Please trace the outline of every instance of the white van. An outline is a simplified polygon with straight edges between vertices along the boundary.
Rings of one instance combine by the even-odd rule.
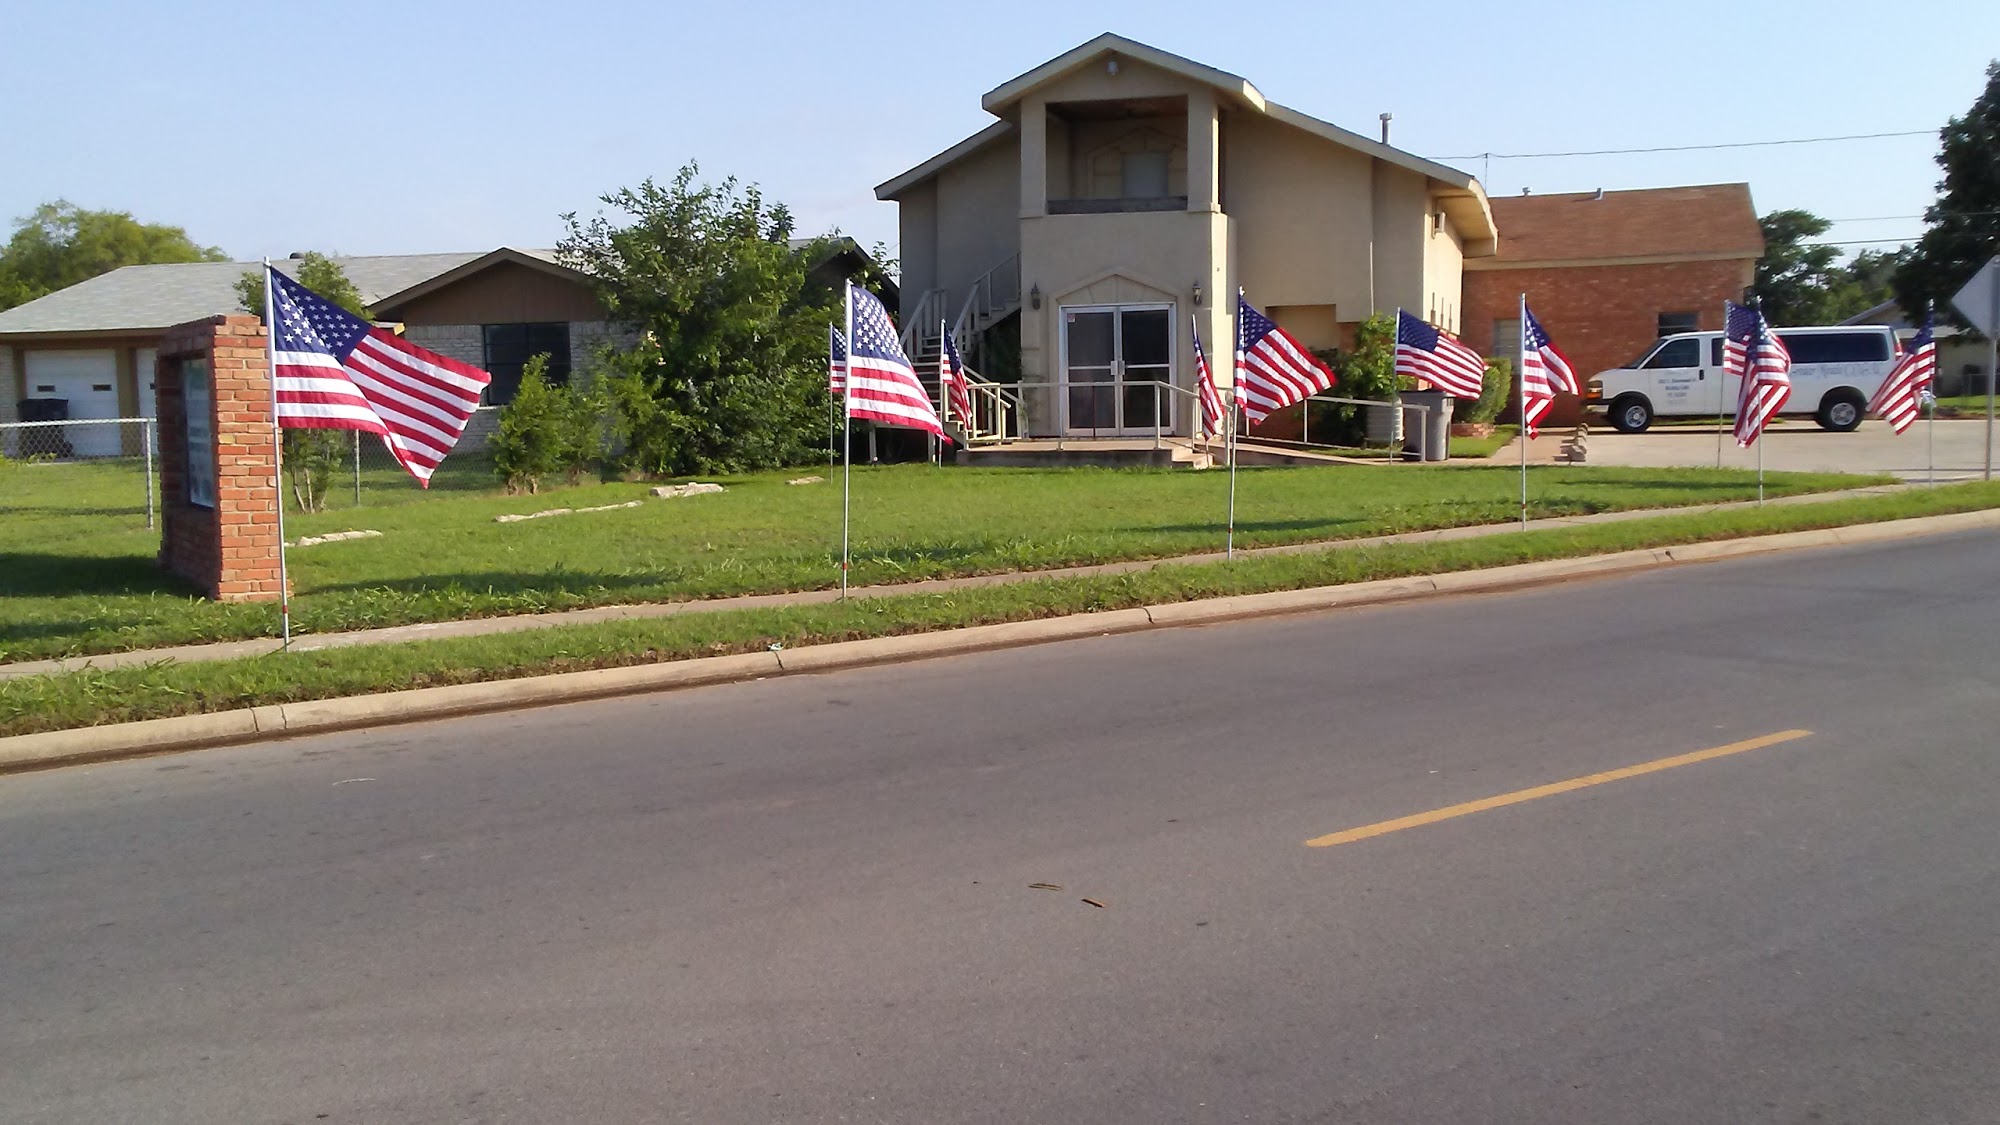
[[[1716,417],[1734,414],[1741,378],[1722,374],[1723,333],[1714,331],[1673,334],[1660,339],[1629,366],[1601,372],[1586,383],[1585,403],[1604,406],[1612,426],[1627,434],[1645,431],[1657,417]],[[1792,392],[1783,413],[1812,415],[1823,429],[1839,432],[1851,431],[1860,424],[1867,403],[1899,358],[1893,330],[1887,326],[1783,327],[1774,331],[1792,355]]]

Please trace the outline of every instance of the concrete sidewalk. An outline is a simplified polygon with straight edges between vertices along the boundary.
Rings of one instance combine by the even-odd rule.
[[[668,617],[682,614],[820,604],[839,601],[839,590],[822,590],[675,602],[615,605],[552,613],[478,618],[338,633],[294,635],[292,651],[309,651],[354,646],[490,635],[597,622]],[[855,599],[918,595],[1046,579],[1115,575],[1163,567],[1225,562],[1224,552],[1210,552],[1173,557],[852,588],[847,595]],[[75,671],[88,668],[106,669],[170,661],[185,662],[226,660],[276,653],[281,645],[275,638],[110,653],[62,659],[0,664],[0,680]],[[1519,532],[1518,522],[1471,526],[1241,550],[1238,558],[1268,557],[1393,544],[1452,541]],[[1755,500],[1679,508],[1626,510],[1583,516],[1530,520],[1528,530],[1582,526],[1680,514],[1693,514],[1756,506]],[[1885,485],[1769,500],[1770,505],[1809,504],[1898,491],[1905,486]]]

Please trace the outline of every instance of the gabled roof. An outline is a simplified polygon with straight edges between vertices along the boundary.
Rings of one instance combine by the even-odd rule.
[[[1213,87],[1252,109],[1262,111],[1267,104],[1261,93],[1245,79],[1160,49],[1107,32],[996,87],[982,97],[982,107],[997,116],[1003,116],[1026,95],[1108,55],[1117,54]]]
[[[1498,197],[1489,201],[1501,233],[1497,254],[1480,268],[1503,268],[1533,263],[1662,258],[1683,260],[1761,258],[1765,244],[1747,183],[1727,183],[1651,189]]]
[[[0,313],[0,338],[35,335],[111,335],[155,331],[203,317],[239,311],[234,284],[245,272],[257,270],[261,262],[203,262],[126,266]],[[333,258],[371,306],[404,301],[447,277],[457,279],[502,259],[581,277],[554,263],[554,251],[503,249],[482,254],[471,252]],[[299,260],[287,259],[272,263],[282,272],[296,277]]]
[[[589,280],[587,275],[557,261],[555,252],[550,250],[520,250],[502,247],[488,253],[480,255],[379,298],[369,298],[367,303],[378,317],[392,320],[394,311],[414,300],[499,264],[511,263],[579,284],[586,284]]]
[[[1074,71],[1113,56],[1127,58],[1214,88],[1230,106],[1260,114],[1315,136],[1428,177],[1451,189],[1447,194],[1484,199],[1474,176],[1408,153],[1268,100],[1247,79],[1115,34],[1105,33],[992,89],[982,99],[982,107],[1003,119],[876,188],[876,198],[888,200],[1015,131],[1007,118],[1023,98]],[[1453,216],[1455,222],[1476,239],[1482,224],[1490,237],[1492,221],[1483,205]]]

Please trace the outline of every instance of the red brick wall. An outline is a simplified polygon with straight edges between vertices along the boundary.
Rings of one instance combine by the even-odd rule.
[[[280,596],[277,488],[273,475],[276,450],[264,330],[256,316],[226,316],[195,321],[169,329],[160,343],[157,400],[163,506],[161,566],[195,584],[210,598],[227,601],[277,600]],[[216,507],[211,509],[189,504],[187,489],[186,401],[181,376],[181,361],[206,358],[210,363],[216,447]]]
[[[1534,313],[1576,367],[1580,380],[1633,360],[1657,337],[1659,313],[1696,311],[1700,330],[1721,330],[1724,299],[1740,299],[1754,264],[1746,259],[1648,264],[1469,270],[1464,274],[1464,333],[1466,341],[1483,352],[1490,349],[1494,321],[1516,318],[1519,295],[1525,290]],[[1572,425],[1582,412],[1578,401],[1563,395],[1545,425]]]

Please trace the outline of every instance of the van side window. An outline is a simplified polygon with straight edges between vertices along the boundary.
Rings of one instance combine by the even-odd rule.
[[[1723,365],[1724,339],[1719,336],[1710,341],[1710,354],[1708,366],[1719,368]]]
[[[1645,362],[1643,369],[1691,368],[1700,366],[1700,341],[1696,339],[1679,339],[1668,342]]]
[[[1890,359],[1887,334],[1872,332],[1790,334],[1779,331],[1778,336],[1783,341],[1795,364],[1874,362]]]

